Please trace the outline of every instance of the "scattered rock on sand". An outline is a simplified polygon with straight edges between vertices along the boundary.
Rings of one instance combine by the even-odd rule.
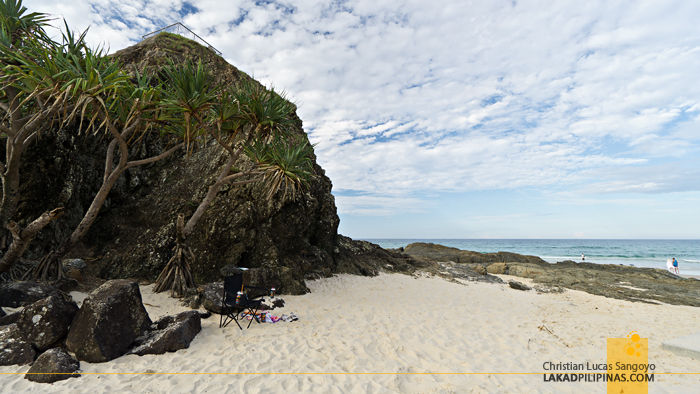
[[[197,311],[186,311],[173,316],[167,316],[163,317],[154,323],[150,331],[144,336],[137,340],[137,347],[129,351],[128,354],[135,354],[140,356],[148,354],[163,354],[166,352],[174,352],[180,349],[188,348],[191,342],[194,338],[201,330],[201,314]]]
[[[456,263],[449,261],[451,262],[438,263],[440,273],[454,279],[492,283],[503,283],[503,281],[497,276],[486,274],[482,274],[465,265]]]
[[[508,283],[511,288],[518,290],[527,291],[532,290],[532,287],[530,287],[522,283],[512,280],[511,279]]]
[[[66,341],[66,345],[69,350],[75,353],[78,359],[90,362],[105,362],[116,358],[124,354],[134,342],[139,337],[149,328],[152,323],[143,305],[138,283],[127,280],[113,280],[107,282],[94,291],[84,300],[80,309],[71,326]]]
[[[555,293],[563,293],[566,289],[560,286],[553,286],[535,285],[534,288],[535,289],[537,293],[542,293],[546,294]]]
[[[78,371],[80,367],[80,363],[72,357],[63,349],[58,348],[54,348],[48,350],[38,357],[25,376],[26,380],[39,383],[55,383],[53,382],[81,376],[74,372]]]

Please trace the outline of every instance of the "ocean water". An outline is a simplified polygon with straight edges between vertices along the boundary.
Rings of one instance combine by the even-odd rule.
[[[700,275],[700,240],[622,240],[560,239],[364,239],[386,248],[400,248],[414,242],[430,242],[460,249],[486,253],[494,253],[499,251],[538,256],[544,260],[553,263],[565,260],[572,260],[580,262],[582,252],[586,257],[584,261],[601,264],[619,264],[666,269],[666,259],[675,257],[679,263],[680,274]]]

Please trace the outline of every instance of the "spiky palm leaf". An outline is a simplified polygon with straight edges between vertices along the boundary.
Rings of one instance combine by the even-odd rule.
[[[189,61],[177,66],[171,62],[162,69],[168,80],[164,98],[161,104],[165,111],[175,116],[183,116],[186,132],[183,138],[189,153],[196,138],[202,133],[209,111],[214,104],[217,96],[218,90],[213,84],[212,78],[200,61],[196,66]],[[200,127],[191,128],[191,119],[195,119]]]
[[[313,153],[313,147],[306,140],[292,141],[281,139],[268,143],[258,140],[246,146],[246,154],[256,165],[259,171],[262,172],[267,191],[266,196],[269,201],[281,188],[284,192],[282,201],[286,200],[287,195],[290,191],[292,199],[296,199],[296,192],[300,190],[307,185],[313,171],[310,155]]]
[[[50,20],[45,13],[33,13],[25,14],[27,8],[23,6],[21,0],[0,0],[0,24],[2,32],[3,44],[8,44],[7,47],[17,46],[27,37],[40,37],[43,39],[48,39],[42,27],[47,25]],[[5,40],[7,36],[9,40]]]
[[[239,113],[234,117],[244,123],[251,125],[255,133],[261,133],[263,137],[269,136],[271,132],[282,130],[286,127],[294,124],[297,122],[292,116],[296,109],[295,105],[287,100],[284,92],[276,93],[273,88],[268,90],[252,81],[242,81],[238,89],[231,93],[232,98],[239,104]]]

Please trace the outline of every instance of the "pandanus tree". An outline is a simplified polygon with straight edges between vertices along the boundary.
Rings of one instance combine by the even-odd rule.
[[[87,233],[94,222],[109,193],[120,176],[130,168],[155,162],[168,157],[183,146],[183,143],[177,143],[158,155],[136,160],[129,157],[130,149],[141,142],[145,133],[157,126],[166,137],[173,131],[178,129],[179,125],[167,121],[161,103],[162,85],[151,87],[151,78],[137,74],[135,78],[129,78],[119,67],[118,63],[109,58],[86,55],[85,61],[72,63],[71,73],[76,78],[70,82],[80,88],[74,90],[75,108],[68,118],[69,120],[76,116],[88,121],[87,128],[97,131],[104,130],[110,141],[106,150],[103,179],[100,187],[81,221],[68,238],[55,249],[44,256],[34,271],[34,278],[44,280],[62,278],[61,260]]]
[[[206,211],[224,186],[231,187],[260,182],[267,188],[267,198],[272,198],[279,190],[284,190],[282,198],[295,198],[295,193],[307,183],[312,171],[310,156],[312,148],[304,138],[293,136],[288,130],[297,123],[293,115],[295,108],[284,96],[250,81],[241,81],[235,89],[223,90],[213,86],[212,79],[202,64],[187,63],[178,67],[171,65],[163,69],[172,88],[168,98],[164,101],[170,112],[185,119],[181,137],[190,152],[198,145],[209,139],[214,139],[225,152],[227,159],[213,183],[208,186],[207,192],[190,218],[186,222],[183,214],[178,215],[176,223],[176,243],[173,255],[157,279],[154,288],[154,292],[171,291],[172,296],[182,296],[188,289],[196,287],[189,263],[196,257],[186,242]],[[243,154],[250,160],[246,166],[234,167]]]
[[[63,214],[60,208],[45,213],[24,228],[22,228],[12,220],[16,213],[20,195],[20,167],[22,155],[36,140],[41,133],[49,129],[61,115],[72,108],[66,96],[59,93],[62,82],[61,70],[54,68],[56,58],[64,54],[64,49],[70,45],[56,43],[48,38],[43,28],[49,20],[43,13],[26,13],[27,9],[23,7],[21,1],[9,0],[0,0],[0,93],[0,139],[4,139],[5,149],[4,160],[0,159],[0,179],[2,183],[2,199],[0,203],[0,249],[5,251],[0,264],[0,273],[9,270],[19,258],[33,237],[51,221]],[[28,61],[48,62],[48,67],[44,68],[38,77],[30,81],[23,78],[20,71],[22,63]]]
[[[107,58],[101,49],[93,50],[85,44],[85,32],[79,35],[72,34],[67,26],[61,44],[52,41],[37,33],[46,19],[39,14],[20,15],[27,10],[11,0],[0,0],[0,12],[2,31],[0,46],[3,71],[0,80],[0,108],[4,113],[0,127],[0,136],[5,137],[6,147],[6,161],[0,163],[0,170],[3,186],[3,199],[0,205],[0,224],[11,231],[13,242],[0,261],[0,273],[9,270],[18,261],[28,244],[41,228],[61,215],[63,209],[59,208],[42,215],[23,229],[10,219],[15,215],[19,196],[19,172],[21,155],[40,133],[52,128],[56,124],[63,126],[78,123],[77,131],[106,132],[109,143],[106,152],[103,182],[81,222],[66,240],[44,257],[34,272],[35,279],[60,279],[63,273],[59,261],[88,231],[115,182],[123,172],[132,167],[154,162],[169,156],[183,145],[179,143],[159,155],[139,160],[129,158],[129,150],[155,122],[166,135],[171,124],[161,121],[162,107],[160,103],[162,86],[151,87],[149,78],[137,75],[135,79],[124,73],[113,59]],[[27,31],[30,36],[20,34]]]

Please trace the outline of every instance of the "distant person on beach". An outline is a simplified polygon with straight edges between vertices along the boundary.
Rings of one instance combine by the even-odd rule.
[[[670,271],[668,272],[674,273],[674,270],[673,261],[670,257],[668,260],[667,258],[667,269]]]
[[[585,255],[582,253],[581,257],[582,261],[585,261]]]
[[[678,275],[679,275],[679,271],[678,262],[674,256],[672,263],[674,272]]]

